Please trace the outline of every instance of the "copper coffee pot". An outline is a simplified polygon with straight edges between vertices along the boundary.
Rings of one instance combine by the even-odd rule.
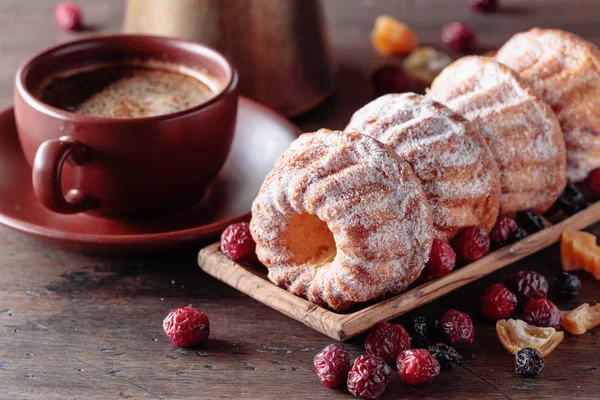
[[[321,6],[319,0],[127,0],[124,32],[183,37],[196,41],[219,50],[231,60],[238,70],[240,77],[240,92],[289,116],[295,116],[311,109],[327,98],[335,90],[335,72],[323,20]]]

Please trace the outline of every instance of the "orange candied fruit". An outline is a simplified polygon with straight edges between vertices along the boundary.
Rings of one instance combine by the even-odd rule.
[[[561,326],[571,334],[579,335],[584,333],[600,324],[600,303],[593,306],[585,303],[571,311],[563,311],[562,313]]]
[[[551,327],[537,327],[529,324],[521,320],[510,319],[506,320],[499,320],[496,324],[496,331],[499,339],[504,347],[510,352],[515,355],[524,348],[529,347],[537,349],[544,357],[548,356],[561,342],[564,338],[564,334]]]
[[[377,51],[384,55],[401,55],[410,53],[418,46],[418,36],[411,30],[409,26],[387,15],[382,15],[376,19],[374,28],[371,34],[372,43]]]
[[[562,267],[564,271],[584,270],[592,274],[597,280],[600,279],[600,248],[596,243],[596,237],[592,234],[586,232],[576,231],[566,231],[562,233],[561,246],[561,253]]]

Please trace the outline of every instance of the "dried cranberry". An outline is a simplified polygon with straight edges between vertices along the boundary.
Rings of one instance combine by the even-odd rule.
[[[223,232],[221,236],[221,251],[233,261],[246,260],[252,259],[254,255],[256,245],[250,233],[249,222],[238,222],[240,223],[235,223],[227,227]]]
[[[410,349],[410,338],[407,332],[401,325],[393,324],[386,322],[381,322],[376,325],[367,336],[365,343],[365,352],[370,355],[375,355],[381,357],[389,365],[394,365],[399,353],[404,350]]]
[[[453,347],[440,343],[428,346],[428,350],[431,354],[438,362],[442,370],[450,369],[454,368],[462,362],[462,357]]]
[[[314,357],[314,367],[317,374],[323,385],[333,388],[341,385],[346,381],[350,367],[350,358],[347,352],[344,348],[342,344],[336,343],[327,346]]]
[[[527,347],[520,350],[515,356],[514,360],[515,368],[515,372],[519,375],[526,377],[535,377],[539,375],[543,369],[545,364],[544,359],[542,355],[539,351],[531,347]]]
[[[392,370],[390,366],[386,364],[381,357],[370,355],[361,355],[355,361],[348,375],[348,379],[347,383],[348,389],[355,397],[361,397],[367,399],[377,399],[384,391],[391,375]]]
[[[430,258],[426,265],[425,270],[428,279],[439,279],[449,274],[454,269],[456,262],[456,254],[449,244],[439,239],[434,239],[430,256]]]
[[[563,213],[570,216],[586,208],[587,204],[583,194],[581,192],[574,184],[568,183],[565,188],[563,192],[556,202],[556,205],[561,209]]]
[[[524,319],[528,324],[540,327],[552,327],[559,330],[561,319],[561,313],[557,306],[549,300],[542,298],[537,298],[528,302],[524,312]]]
[[[490,233],[490,240],[492,244],[495,248],[500,248],[510,243],[511,236],[518,228],[517,222],[513,219],[507,216],[503,215],[499,215],[493,228]]]
[[[476,11],[485,12],[492,12],[496,11],[497,7],[497,0],[469,0],[469,3],[472,9]]]
[[[204,341],[208,338],[210,331],[209,322],[208,318],[204,312],[188,306],[178,309],[173,309],[163,321],[163,328],[166,334],[175,345],[183,347],[188,347],[196,345]]]
[[[456,22],[452,22],[444,25],[442,32],[442,39],[444,43],[446,43],[449,48],[456,52],[467,53],[474,51],[476,47],[476,37],[472,30],[464,23]]]
[[[401,379],[406,383],[412,385],[416,385],[432,381],[440,372],[440,365],[436,359],[425,349],[412,349],[401,352],[397,359],[397,369]]]
[[[391,64],[382,66],[376,69],[372,74],[371,80],[377,96],[381,96],[390,93],[402,93],[409,90],[409,79],[400,65]]]
[[[517,220],[518,224],[530,234],[535,233],[544,229],[544,223],[540,215],[532,211],[519,211],[517,214]]]
[[[581,283],[580,279],[576,275],[565,272],[561,272],[555,279],[554,283],[554,287],[556,291],[559,298],[564,299],[568,299],[577,296],[581,289]]]
[[[519,302],[522,306],[526,306],[531,299],[538,298],[546,298],[548,291],[548,283],[545,277],[533,271],[518,271],[509,277],[506,283],[506,286],[509,290],[517,295]]]
[[[55,10],[55,17],[57,25],[62,29],[68,31],[75,31],[81,29],[82,25],[82,20],[80,7],[77,4],[64,2],[58,5]]]
[[[514,312],[518,303],[517,296],[508,290],[504,285],[497,283],[486,289],[482,294],[480,298],[480,309],[483,315],[493,322],[501,319],[506,319],[511,316]]]
[[[471,319],[468,314],[452,309],[445,312],[440,319],[440,325],[444,342],[456,348],[463,348],[471,344],[474,339],[474,327]]]
[[[457,234],[452,243],[456,252],[463,261],[472,262],[484,257],[489,252],[490,246],[490,241],[489,236],[483,229],[476,227],[471,227],[463,230]]]
[[[600,167],[590,172],[586,181],[586,185],[592,197],[596,200],[600,198]]]

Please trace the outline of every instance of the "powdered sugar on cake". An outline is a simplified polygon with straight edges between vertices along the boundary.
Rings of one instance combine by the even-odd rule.
[[[277,284],[315,303],[327,305],[335,309],[344,309],[356,302],[367,301],[406,287],[417,278],[428,258],[433,236],[433,226],[430,210],[419,182],[409,166],[388,147],[365,135],[321,130],[315,133],[299,136],[277,161],[275,167],[267,177],[252,207],[251,233],[257,244],[257,256],[269,270],[269,278]]]
[[[473,56],[459,59],[444,70],[434,81],[428,94],[432,98],[443,103],[468,118],[487,141],[499,165],[502,191],[500,206],[500,211],[505,214],[513,214],[518,211],[532,209],[538,212],[545,212],[561,194],[566,184],[566,154],[564,140],[560,126],[552,110],[530,87],[516,72],[490,58]]]
[[[465,118],[429,98],[412,93],[385,95],[371,102],[355,113],[345,131],[356,131],[373,137],[391,146],[401,156],[407,160],[422,183],[431,207],[438,237],[449,240],[460,230],[470,226],[479,226],[489,231],[495,222],[498,212],[500,191],[498,169],[495,161],[486,143]]]
[[[591,43],[574,34],[559,30],[548,30],[536,28],[527,32],[514,35],[499,51],[496,58],[521,74],[551,106],[558,118],[563,132],[567,150],[567,178],[575,183],[586,178],[590,171],[600,166],[600,115],[597,111],[600,107],[600,50]]]

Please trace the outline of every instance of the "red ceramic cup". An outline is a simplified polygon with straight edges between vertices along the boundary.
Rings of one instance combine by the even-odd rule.
[[[230,63],[219,53],[200,44],[179,39],[138,35],[113,35],[87,38],[53,47],[38,54],[23,64],[16,74],[14,93],[15,118],[20,142],[27,160],[31,166],[34,191],[41,204],[58,213],[74,213],[88,211],[114,216],[132,216],[153,214],[184,208],[198,201],[211,181],[216,177],[226,158],[233,138],[237,108],[237,73]],[[155,59],[205,69],[217,82],[220,89],[216,95],[198,106],[171,114],[131,119],[115,119],[86,116],[55,108],[37,99],[34,94],[48,77],[60,72],[99,62],[111,62],[130,58]]]

